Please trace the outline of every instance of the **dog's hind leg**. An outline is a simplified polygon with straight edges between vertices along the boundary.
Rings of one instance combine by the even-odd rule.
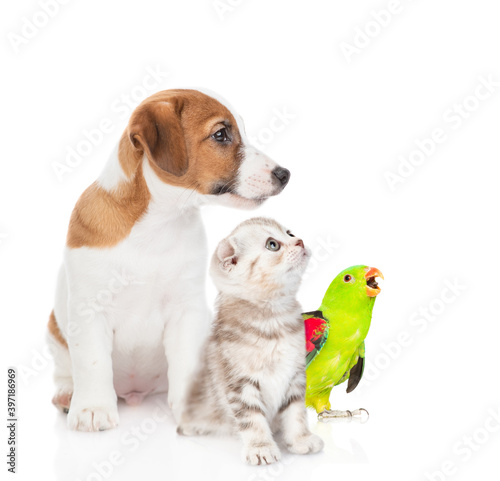
[[[54,381],[56,386],[56,390],[52,402],[56,407],[66,413],[68,413],[73,392],[73,381],[71,369],[71,360],[67,344],[57,324],[53,311],[49,318],[47,339],[53,358],[55,367],[54,376]]]

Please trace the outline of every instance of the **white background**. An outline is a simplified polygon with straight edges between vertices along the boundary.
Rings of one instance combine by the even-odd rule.
[[[498,200],[500,97],[498,84],[487,99],[484,87],[474,96],[481,77],[500,80],[500,34],[497,2],[484,0],[401,0],[388,25],[377,27],[372,14],[395,4],[388,0],[364,1],[221,0],[228,9],[218,12],[211,1],[69,1],[28,39],[21,40],[24,19],[43,21],[37,0],[5,4],[1,20],[3,72],[1,90],[2,159],[0,229],[2,352],[5,365],[17,365],[19,372],[18,479],[97,480],[178,479],[391,480],[497,479],[499,471],[500,424],[491,415],[500,412],[498,344],[499,326]],[[387,277],[376,303],[367,345],[367,372],[356,392],[346,396],[345,385],[335,389],[331,400],[336,408],[366,408],[372,413],[368,424],[318,424],[311,412],[311,428],[325,439],[323,454],[305,457],[284,455],[283,463],[272,468],[246,467],[241,461],[239,440],[177,437],[171,418],[157,423],[151,417],[160,399],[151,398],[138,409],[120,404],[121,425],[113,431],[93,434],[66,431],[64,416],[51,407],[52,371],[43,342],[70,213],[80,193],[97,177],[131,114],[122,96],[132,94],[132,106],[155,90],[189,86],[209,87],[227,98],[244,117],[248,134],[260,138],[263,150],[292,171],[291,183],[280,196],[269,201],[254,214],[274,217],[298,234],[316,252],[299,297],[306,311],[317,308],[330,281],[342,268],[361,263],[378,267]],[[254,213],[212,207],[204,212],[211,250],[235,225]],[[113,129],[59,180],[54,171],[54,163],[64,164],[68,148],[74,148],[106,118]],[[435,129],[443,129],[446,140],[427,155],[413,153],[417,142],[430,137]],[[392,190],[385,176],[411,155],[420,165],[402,171],[405,176]],[[170,72],[149,91],[140,87],[151,68]],[[287,125],[273,122],[276,111],[289,113]],[[457,293],[443,292],[448,282],[461,285]],[[360,49],[348,56],[342,52],[356,41]],[[431,323],[421,317],[422,308],[435,313]],[[463,118],[453,112],[454,106],[466,103]],[[2,429],[2,460],[6,451],[7,430]],[[472,436],[475,451],[465,447],[465,436]],[[454,475],[430,474],[443,469]],[[120,464],[110,469],[110,457]],[[371,37],[361,38],[367,28]]]

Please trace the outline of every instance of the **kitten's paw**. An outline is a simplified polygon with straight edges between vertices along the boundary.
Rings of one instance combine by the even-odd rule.
[[[252,465],[271,464],[277,462],[281,459],[281,453],[277,445],[273,442],[263,442],[265,443],[253,444],[248,446],[244,449],[243,454],[244,459],[248,464]]]
[[[119,420],[117,406],[99,407],[79,408],[76,406],[71,406],[69,410],[67,422],[70,429],[81,431],[102,431],[117,427]]]
[[[305,454],[316,453],[322,450],[324,445],[323,441],[320,437],[314,434],[310,433],[307,435],[296,438],[291,444],[287,444],[287,447],[290,452],[296,454]]]
[[[179,424],[176,431],[178,435],[188,436],[192,436],[208,434],[208,430],[205,429],[194,425],[184,424]]]

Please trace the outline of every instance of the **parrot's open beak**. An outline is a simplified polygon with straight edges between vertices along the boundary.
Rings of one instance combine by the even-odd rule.
[[[366,268],[365,278],[367,281],[367,285],[366,289],[368,297],[376,297],[381,291],[381,290],[376,281],[376,277],[384,278],[383,274],[377,268],[370,267]]]

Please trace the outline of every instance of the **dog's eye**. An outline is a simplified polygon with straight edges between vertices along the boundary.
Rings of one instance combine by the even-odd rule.
[[[227,134],[227,130],[226,128],[222,128],[213,134],[212,137],[218,142],[225,142],[229,141],[229,138]]]
[[[348,283],[349,282],[353,279],[351,275],[345,275],[344,278],[344,282]]]
[[[289,229],[287,232],[287,234],[291,237],[295,237],[294,233],[293,235],[292,233]]]
[[[271,251],[278,251],[280,248],[280,243],[274,239],[273,238],[269,238],[266,243],[266,248]]]

